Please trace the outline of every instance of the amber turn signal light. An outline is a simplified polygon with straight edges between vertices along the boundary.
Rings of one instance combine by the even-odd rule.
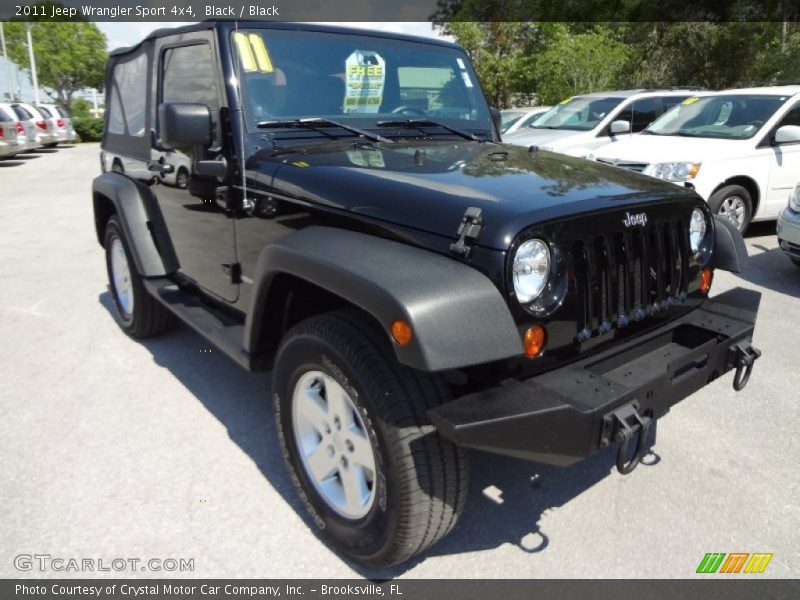
[[[544,349],[546,341],[546,329],[542,326],[537,324],[530,327],[525,333],[523,341],[524,346],[525,356],[529,358],[534,358],[540,355]]]
[[[403,320],[395,320],[391,325],[391,335],[396,343],[402,346],[408,345],[411,341],[413,337],[413,332],[410,324]]]
[[[707,294],[710,289],[713,277],[713,270],[709,268],[702,269],[700,284],[700,288],[701,292]]]

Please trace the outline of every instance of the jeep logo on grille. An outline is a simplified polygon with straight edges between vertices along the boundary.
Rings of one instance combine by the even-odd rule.
[[[642,213],[632,214],[626,212],[626,218],[622,222],[626,227],[639,226],[645,226],[647,222],[647,217],[646,213]]]

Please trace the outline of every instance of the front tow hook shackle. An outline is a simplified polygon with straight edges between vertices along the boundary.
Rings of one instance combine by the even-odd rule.
[[[649,431],[653,421],[651,417],[639,413],[635,404],[631,403],[619,408],[604,418],[606,432],[613,432],[611,439],[618,444],[616,460],[616,467],[619,473],[626,475],[632,472],[638,465],[647,453],[647,442],[649,435]],[[626,463],[626,459],[630,443],[638,434],[634,456]],[[607,445],[610,439],[604,437],[603,445]]]
[[[736,369],[733,382],[733,387],[735,391],[741,391],[748,383],[752,372],[755,361],[761,356],[761,351],[748,341],[743,341],[736,344],[730,348],[730,361]]]

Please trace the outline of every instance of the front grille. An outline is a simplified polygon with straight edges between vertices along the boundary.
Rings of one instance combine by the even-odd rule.
[[[641,173],[643,172],[648,165],[648,163],[624,162],[616,162],[610,159],[597,158],[596,161],[604,164],[608,164],[614,166]]]
[[[640,321],[657,312],[668,309],[673,303],[685,300],[689,282],[689,265],[690,249],[687,223],[681,221],[663,221],[630,230],[621,231],[611,234],[599,234],[574,242],[572,253],[575,277],[578,339],[584,342],[597,332],[606,333],[614,327],[624,327],[632,321]]]

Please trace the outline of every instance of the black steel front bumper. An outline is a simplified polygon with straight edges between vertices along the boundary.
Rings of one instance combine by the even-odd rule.
[[[441,435],[462,446],[563,466],[575,463],[612,443],[620,444],[620,457],[636,433],[642,441],[651,422],[668,412],[669,408],[726,372],[735,369],[734,387],[740,389],[746,384],[754,361],[760,354],[751,344],[761,293],[737,287],[704,303],[699,308],[661,328],[561,368],[523,381],[511,379],[496,387],[463,396],[430,411],[429,416]],[[629,472],[634,466],[621,464],[618,458],[620,472]]]

